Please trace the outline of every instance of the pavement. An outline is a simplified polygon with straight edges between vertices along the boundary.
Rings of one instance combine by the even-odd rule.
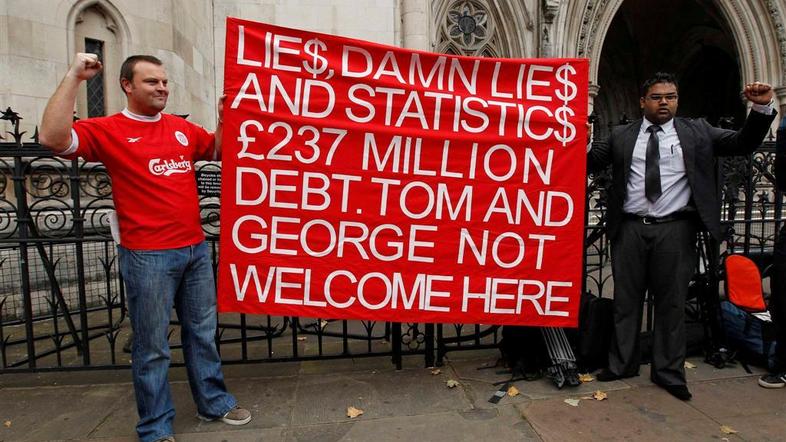
[[[751,441],[786,440],[786,389],[765,390],[755,383],[760,370],[750,374],[738,366],[717,369],[696,358],[689,358],[688,377],[693,400],[681,402],[649,382],[648,367],[643,365],[640,377],[606,383],[588,382],[576,388],[558,390],[546,379],[513,382],[520,394],[504,397],[496,405],[487,401],[500,388],[493,383],[509,379],[509,375],[494,367],[498,351],[451,352],[445,365],[437,370],[423,367],[422,356],[404,358],[404,369],[396,371],[388,358],[367,358],[224,366],[228,387],[254,418],[246,426],[232,427],[216,422],[207,423],[198,421],[183,369],[171,369],[170,377],[177,414],[174,424],[177,442],[241,441],[503,441],[674,440]],[[92,371],[0,374],[0,441],[37,441],[60,440],[99,441],[135,441],[136,414],[129,370]],[[363,414],[352,419],[346,415],[349,406],[362,410]],[[597,390],[607,395],[602,401],[592,397]],[[449,389],[448,380],[456,380],[458,385]]]

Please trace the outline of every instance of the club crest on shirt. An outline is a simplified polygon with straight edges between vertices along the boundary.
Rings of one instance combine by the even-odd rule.
[[[178,142],[183,146],[188,146],[188,139],[184,133],[180,131],[175,131],[174,135]]]
[[[157,158],[149,160],[149,171],[155,176],[168,176],[180,173],[186,173],[192,170],[191,162],[180,155],[179,160],[175,159],[165,159]]]

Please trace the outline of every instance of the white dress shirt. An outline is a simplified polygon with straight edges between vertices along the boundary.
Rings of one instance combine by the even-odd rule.
[[[645,173],[646,151],[650,134],[647,130],[653,123],[644,117],[633,151],[629,176],[627,184],[627,193],[623,207],[624,212],[632,214],[660,217],[668,215],[687,206],[691,196],[691,192],[687,178],[682,148],[672,119],[661,125],[662,131],[655,132],[659,142],[659,162],[662,194],[656,201],[650,202],[645,195]]]
[[[659,142],[659,161],[662,195],[654,202],[650,202],[645,195],[645,173],[646,151],[650,134],[646,129],[654,124],[644,117],[633,151],[627,186],[627,192],[623,207],[623,212],[643,216],[663,217],[671,214],[688,206],[692,194],[688,181],[685,166],[683,150],[676,132],[673,119],[661,125],[662,131],[655,132]],[[768,115],[773,112],[773,106],[753,104],[752,110]]]

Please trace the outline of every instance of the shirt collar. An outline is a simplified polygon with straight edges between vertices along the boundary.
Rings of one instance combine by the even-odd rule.
[[[161,118],[161,114],[160,112],[153,116],[139,115],[131,112],[125,107],[121,112],[124,116],[128,118],[136,121],[145,122],[158,122]]]
[[[672,118],[665,123],[660,125],[661,129],[665,132],[673,131],[674,127],[674,118]],[[641,132],[646,132],[648,128],[655,123],[650,122],[647,118],[643,118],[641,128]]]

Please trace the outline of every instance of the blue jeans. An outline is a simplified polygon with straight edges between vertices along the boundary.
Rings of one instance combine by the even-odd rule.
[[[775,327],[776,355],[776,371],[780,373],[786,372],[786,223],[781,228],[775,247],[772,267],[770,268],[771,296],[769,303],[769,310],[772,314]]]
[[[204,241],[195,245],[176,249],[141,251],[119,247],[120,270],[125,282],[131,323],[134,334],[132,354],[132,371],[139,421],[136,427],[141,442],[153,441],[173,434],[172,423],[175,413],[167,377],[170,360],[168,330],[173,304],[181,324],[181,343],[192,395],[200,415],[213,418],[222,416],[236,405],[236,400],[226,390],[215,340],[217,323],[215,286],[208,247]]]

